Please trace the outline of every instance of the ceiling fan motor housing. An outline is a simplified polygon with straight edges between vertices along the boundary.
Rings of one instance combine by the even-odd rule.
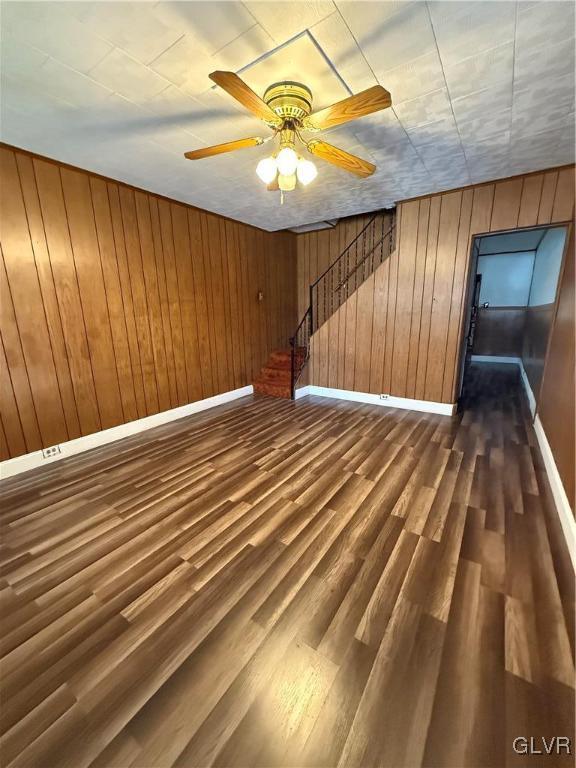
[[[312,109],[312,92],[303,84],[291,81],[283,81],[285,82],[276,83],[268,87],[264,95],[264,101],[276,114],[284,120],[293,120],[299,122],[311,113]]]

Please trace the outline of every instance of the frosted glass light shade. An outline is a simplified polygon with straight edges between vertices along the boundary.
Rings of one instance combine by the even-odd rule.
[[[278,176],[278,182],[280,190],[284,192],[291,191],[295,189],[296,183],[296,175],[293,173],[289,175],[285,175],[280,173]]]
[[[296,152],[290,147],[283,147],[277,155],[276,161],[278,170],[281,175],[288,176],[292,175],[296,171],[298,160]]]
[[[256,172],[258,176],[265,184],[269,184],[276,178],[277,170],[277,165],[276,160],[272,157],[261,159],[256,168]]]
[[[303,185],[307,185],[315,179],[317,175],[317,169],[312,161],[302,159],[298,161],[297,168],[297,178]]]

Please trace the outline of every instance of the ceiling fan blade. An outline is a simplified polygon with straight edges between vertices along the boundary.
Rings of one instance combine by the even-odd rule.
[[[305,129],[320,130],[329,128],[358,118],[389,107],[392,103],[390,93],[379,84],[306,117],[302,122]]]
[[[272,125],[279,126],[282,122],[281,118],[234,72],[222,71],[215,71],[209,75],[210,79],[243,105],[247,109],[259,118]]]
[[[371,163],[323,141],[319,140],[313,140],[307,144],[307,148],[310,153],[328,162],[360,177],[367,177],[373,174],[376,169],[375,165]]]
[[[184,156],[188,159],[193,160],[197,160],[249,147],[260,145],[264,143],[264,139],[260,137],[252,137],[248,138],[211,146],[192,151],[186,152]]]

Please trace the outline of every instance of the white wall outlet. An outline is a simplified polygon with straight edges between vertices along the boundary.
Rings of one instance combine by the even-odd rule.
[[[61,453],[61,447],[58,445],[49,447],[42,450],[43,458],[51,458]]]
[[[380,394],[380,399],[385,400],[389,399],[389,395],[387,394]]]

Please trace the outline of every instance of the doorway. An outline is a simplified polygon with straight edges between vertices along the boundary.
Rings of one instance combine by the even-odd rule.
[[[464,357],[460,385],[460,396],[465,388],[471,365],[480,363],[515,364],[534,395],[531,400],[537,402],[553,320],[567,239],[567,226],[548,226],[480,235],[473,239],[471,255],[471,273],[469,285]]]

